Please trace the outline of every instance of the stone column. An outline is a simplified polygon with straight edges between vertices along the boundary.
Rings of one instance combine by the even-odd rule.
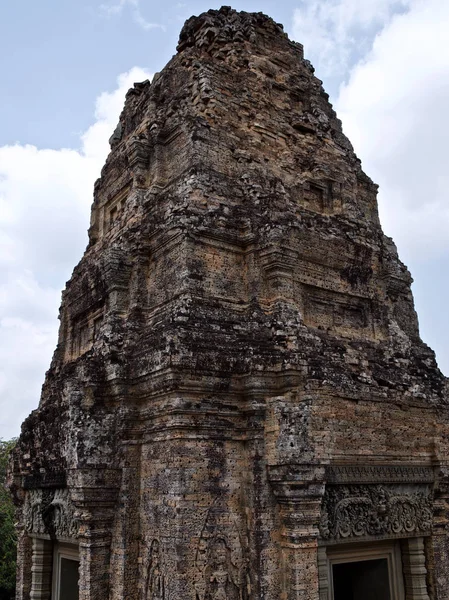
[[[51,600],[52,584],[53,550],[53,541],[34,538],[32,545],[32,565],[31,569],[32,575],[32,580],[30,596],[30,600]]]
[[[402,558],[405,586],[405,595],[406,600],[429,600],[426,578],[427,572],[425,561],[424,542],[423,537],[406,539],[402,543]]]
[[[324,492],[324,469],[311,466],[290,465],[269,468],[269,478],[279,505],[282,527],[280,539],[282,558],[282,568],[284,576],[280,600],[319,600],[318,547],[318,527],[322,497]]]
[[[114,525],[112,541],[114,551],[111,557],[111,589],[110,600],[121,600],[125,598],[138,598],[139,580],[140,573],[139,554],[141,541],[140,516],[139,510],[140,500],[140,460],[141,448],[140,444],[128,443],[123,445],[123,457],[122,482],[117,510],[117,518]]]
[[[19,474],[7,473],[7,486],[9,487],[14,499],[14,503],[16,507],[16,514],[17,556],[16,583],[16,600],[29,600],[30,596],[32,577],[31,569],[32,567],[32,538],[27,534],[25,526],[26,519],[25,512],[25,504],[26,492],[22,486],[22,478]]]
[[[17,562],[16,585],[16,600],[27,600],[30,594],[32,578],[31,574],[32,562],[32,540],[25,532],[23,527],[17,528]]]
[[[431,540],[431,553],[433,557],[433,572],[434,570],[433,584],[435,587],[435,600],[446,600],[449,596],[449,536],[448,532],[449,528],[449,467],[442,467],[439,474],[438,483],[435,491],[433,528]]]
[[[80,544],[79,546],[80,558],[79,600],[107,600],[109,597],[109,588],[110,550],[111,534],[110,527],[112,519],[107,518],[108,523],[101,524],[94,512],[91,512],[88,520],[91,521],[91,525],[86,525],[86,519],[82,520],[84,532],[80,537]]]
[[[109,600],[110,561],[112,529],[120,483],[121,469],[77,469],[69,472],[68,482],[73,502],[77,510],[79,522],[79,553],[80,557],[79,600]]]
[[[325,547],[318,547],[318,567],[319,589],[319,600],[329,600],[329,575],[328,566],[327,551]]]
[[[293,302],[294,292],[293,271],[296,258],[296,254],[291,250],[285,247],[281,248],[272,245],[265,248],[261,253],[261,261],[263,266],[264,274],[268,287],[267,291],[271,301],[283,301],[289,303]]]

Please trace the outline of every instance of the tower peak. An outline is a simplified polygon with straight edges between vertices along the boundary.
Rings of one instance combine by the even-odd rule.
[[[212,9],[197,16],[193,16],[186,21],[181,31],[177,48],[179,53],[190,47],[195,47],[199,49],[209,48],[215,45],[222,46],[231,42],[243,43],[256,41],[258,36],[263,37],[277,37],[288,38],[282,24],[276,23],[272,18],[261,12],[254,12],[238,11],[229,6],[222,6],[219,10]]]

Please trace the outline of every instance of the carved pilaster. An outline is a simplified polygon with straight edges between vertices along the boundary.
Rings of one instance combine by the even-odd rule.
[[[435,566],[449,564],[449,467],[441,467],[438,477],[435,493],[435,498],[433,516],[433,534],[431,540],[431,551],[432,561]],[[437,575],[431,577],[432,582],[435,589],[435,598],[439,600],[444,600],[449,597],[449,574],[446,569],[439,569],[438,574],[431,568],[431,575]]]
[[[50,600],[51,596],[52,580],[53,546],[51,541],[34,538],[33,540],[32,561],[32,583],[31,587],[30,600]]]
[[[17,553],[16,590],[16,600],[28,600],[31,588],[32,546],[32,540],[26,533],[24,525],[24,512],[25,492],[21,486],[21,478],[17,476],[10,478],[9,484],[12,494],[13,492],[15,502],[17,509],[16,513]]]
[[[150,157],[151,147],[149,141],[140,134],[140,135],[132,137],[128,143],[128,156],[129,166],[133,173],[134,177],[134,185],[137,187],[141,187],[145,185],[146,179],[146,174]]]
[[[320,515],[320,509],[324,487],[323,481],[324,468],[310,466],[291,465],[269,468],[269,479],[278,502],[282,524],[281,539],[282,565],[284,570],[283,593],[282,598],[286,600],[319,600],[318,578],[317,541],[319,533],[318,526]]]
[[[329,579],[328,562],[326,548],[321,546],[318,550],[318,564],[319,586],[319,600],[329,600],[329,595],[330,591],[329,586]]]
[[[80,558],[79,600],[106,600],[109,596],[110,556],[111,535],[110,528],[112,521],[112,513],[105,524],[98,521],[96,516],[94,512],[85,515],[85,524],[88,520],[91,524],[84,527],[84,535],[80,537],[80,544],[79,546]],[[97,531],[96,525],[98,522],[100,529]]]
[[[424,541],[422,537],[405,540],[402,544],[402,553],[403,569],[405,584],[406,600],[429,600],[426,581],[427,570],[425,562]]]
[[[80,559],[79,600],[105,600],[109,598],[109,588],[112,526],[116,509],[117,498],[121,479],[121,469],[78,469],[70,471],[68,479],[73,499],[79,519],[79,547]]]
[[[137,598],[139,586],[139,552],[141,541],[140,516],[139,509],[140,493],[140,463],[141,447],[137,444],[128,444],[124,448],[126,467],[123,468],[122,477],[122,483],[117,511],[117,517],[114,524],[114,531],[112,544],[117,547],[126,547],[126,552],[114,552],[111,557],[111,595],[110,600],[116,600],[124,598]]]
[[[292,300],[294,295],[293,274],[293,267],[297,258],[295,254],[292,250],[283,247],[279,248],[271,246],[262,251],[261,256],[265,276],[268,286],[268,291],[272,300],[281,299],[288,300]]]
[[[29,598],[32,580],[31,574],[32,560],[32,541],[28,535],[24,531],[22,526],[17,532],[17,562],[16,585],[16,600],[24,600]]]

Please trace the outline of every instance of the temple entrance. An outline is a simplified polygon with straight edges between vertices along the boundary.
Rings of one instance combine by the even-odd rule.
[[[52,600],[79,600],[79,557],[77,547],[66,544],[56,544],[54,551],[53,576],[53,581]]]
[[[388,569],[388,562],[386,558],[382,558],[375,560],[367,560],[333,564],[332,568],[334,600],[391,600],[390,585],[390,579]]]
[[[318,561],[320,597],[327,600],[404,600],[404,580],[401,541],[381,541],[379,542],[323,546],[318,549]],[[416,597],[411,594],[410,598]]]

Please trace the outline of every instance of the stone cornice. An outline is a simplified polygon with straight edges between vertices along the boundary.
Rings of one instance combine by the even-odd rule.
[[[433,467],[425,466],[393,465],[331,465],[326,468],[326,475],[325,477],[327,484],[354,484],[361,483],[365,484],[388,483],[433,483],[435,480],[435,471]]]

